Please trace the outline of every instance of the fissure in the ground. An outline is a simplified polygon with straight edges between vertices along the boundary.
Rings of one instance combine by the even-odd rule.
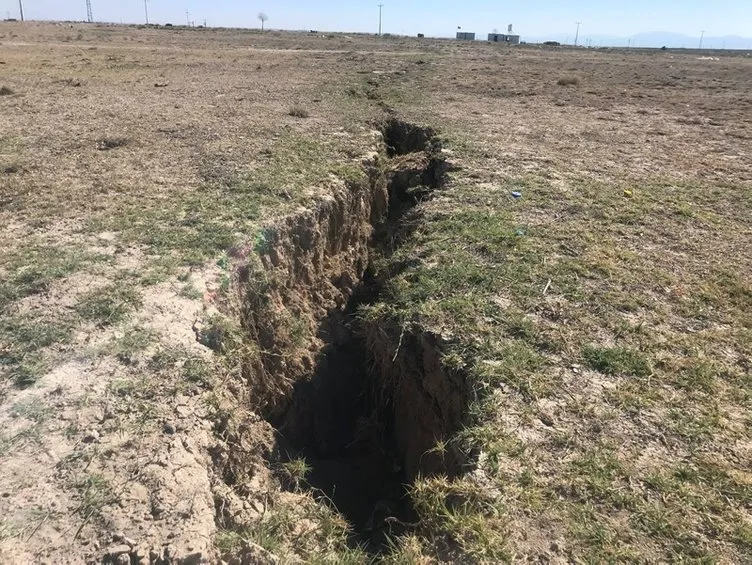
[[[407,530],[415,520],[407,488],[418,474],[458,474],[462,467],[461,457],[437,457],[426,453],[440,437],[456,431],[464,415],[465,395],[461,377],[438,387],[454,398],[438,399],[422,391],[425,368],[429,364],[433,380],[452,380],[438,368],[441,353],[438,341],[417,335],[398,335],[400,328],[378,328],[376,333],[391,337],[383,342],[366,337],[375,330],[363,326],[356,315],[360,307],[379,299],[385,273],[374,274],[370,263],[349,291],[345,306],[332,309],[318,324],[318,338],[322,346],[309,373],[295,380],[289,392],[268,411],[267,417],[278,431],[280,451],[287,460],[304,458],[308,468],[303,484],[320,500],[333,506],[349,520],[357,543],[376,553],[385,547],[388,539]],[[373,188],[386,183],[388,204],[379,216],[371,212],[366,261],[393,253],[420,220],[416,205],[445,183],[447,165],[434,131],[393,119],[382,128],[387,158],[385,165],[370,171]],[[417,418],[411,411],[423,412]]]

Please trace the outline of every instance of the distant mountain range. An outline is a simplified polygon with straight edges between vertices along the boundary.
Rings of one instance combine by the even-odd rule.
[[[594,34],[590,35],[585,33],[580,35],[578,44],[583,45],[625,47],[629,45],[636,47],[646,47],[659,48],[665,46],[669,48],[698,48],[700,44],[700,37],[695,37],[669,32],[651,32],[637,34],[630,37]],[[738,36],[710,37],[706,35],[701,42],[704,49],[729,49],[752,50],[752,38],[746,38]],[[558,41],[563,44],[572,44],[574,40],[574,35],[567,36],[563,34],[550,36],[534,37],[523,36],[522,40],[528,42]]]

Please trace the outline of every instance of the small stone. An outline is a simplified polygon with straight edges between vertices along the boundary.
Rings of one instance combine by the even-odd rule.
[[[125,554],[121,554],[116,557],[114,561],[116,565],[131,565],[131,562],[130,555],[126,553]]]
[[[166,422],[163,427],[163,432],[169,435],[175,434],[176,430],[175,426],[168,422]]]

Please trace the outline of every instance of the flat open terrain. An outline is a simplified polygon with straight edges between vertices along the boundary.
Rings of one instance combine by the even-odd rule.
[[[752,57],[745,53],[550,49],[373,36],[0,22],[0,560],[4,563],[262,563],[676,561],[750,563],[752,552]]]

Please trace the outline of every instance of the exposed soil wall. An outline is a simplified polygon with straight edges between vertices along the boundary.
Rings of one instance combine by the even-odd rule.
[[[442,362],[444,347],[441,337],[432,333],[373,324],[363,328],[381,392],[391,404],[395,442],[404,470],[404,480],[411,483],[418,475],[427,476],[440,474],[453,477],[462,473],[467,462],[466,457],[455,443],[450,442],[444,450],[435,450],[437,442],[450,440],[464,424],[469,400],[465,374],[445,367]]]
[[[388,203],[387,187],[377,160],[364,163],[369,178],[344,183],[314,210],[306,210],[266,230],[255,248],[261,264],[250,262],[238,270],[243,297],[242,326],[256,354],[248,356],[244,374],[251,388],[254,407],[270,420],[277,420],[288,408],[294,383],[310,378],[325,343],[335,340],[342,322],[342,313],[363,277],[369,262],[369,243],[376,223],[386,218]]]

